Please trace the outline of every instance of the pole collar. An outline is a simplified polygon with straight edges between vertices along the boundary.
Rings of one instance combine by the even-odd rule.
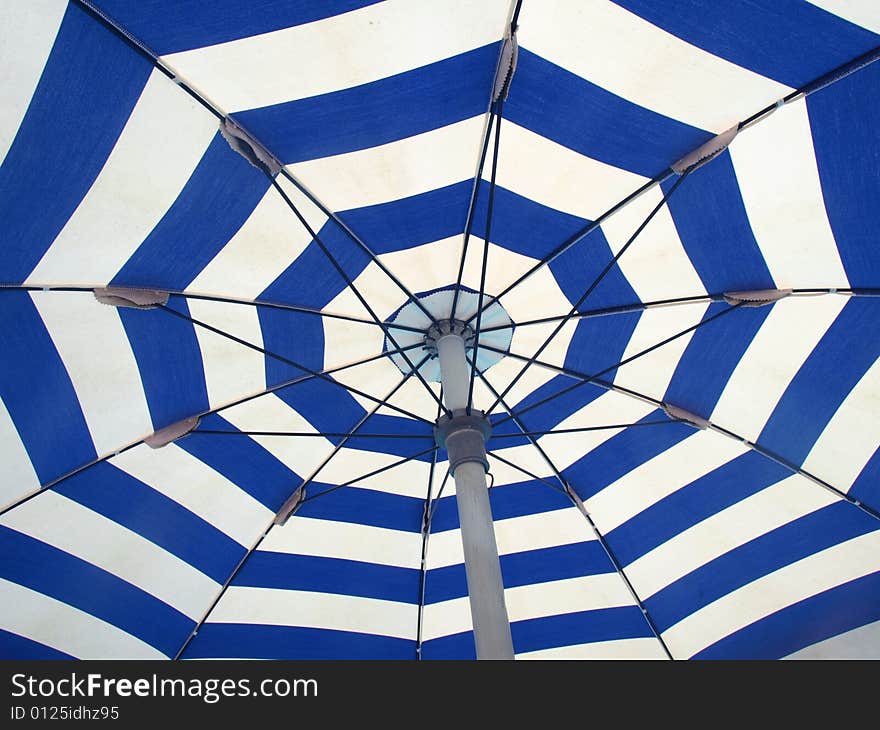
[[[490,471],[486,454],[485,443],[491,436],[492,430],[489,421],[481,411],[472,411],[469,415],[465,409],[454,410],[451,417],[445,415],[438,419],[434,432],[436,444],[447,450],[449,458],[449,473],[454,477],[456,468],[462,463],[475,462],[482,464],[486,472]]]

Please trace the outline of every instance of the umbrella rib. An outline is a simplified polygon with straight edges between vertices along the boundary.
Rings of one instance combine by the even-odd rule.
[[[487,126],[483,138],[478,166],[470,198],[459,265],[454,291],[450,319],[455,320],[466,260],[468,247],[475,215],[481,179],[492,131],[495,114],[494,109],[494,103],[490,107]]]
[[[232,435],[258,437],[305,437],[338,438],[346,437],[353,438],[374,438],[397,439],[428,440],[433,440],[433,436],[427,435],[382,433],[369,433],[355,434],[339,432],[296,432],[274,431],[248,431],[213,429],[196,429],[190,433],[218,435]]]
[[[430,512],[428,517],[429,527],[433,524],[433,519],[446,486],[450,476],[449,469],[445,474],[437,494],[432,500]]]
[[[652,421],[644,421],[616,424],[612,424],[574,428],[556,429],[541,431],[526,431],[519,433],[494,434],[489,438],[496,439],[529,437],[541,437],[554,435],[582,433],[606,430],[624,429],[638,427],[658,425],[664,425],[678,422],[678,419],[666,418],[662,420]]]
[[[372,417],[376,414],[381,405],[387,405],[391,397],[402,388],[412,375],[412,371],[409,372],[395,385],[382,402],[364,414],[339,443],[335,445],[331,452],[311,474],[298,488],[302,490],[304,495],[308,487],[318,475],[327,465],[341,450],[350,438]],[[429,359],[430,355],[427,355],[420,361],[419,366]],[[308,500],[304,498],[303,502]]]
[[[270,180],[273,188],[278,192],[339,275],[371,317],[382,329],[387,339],[396,347],[400,347],[387,325],[381,320],[355,285],[351,278],[339,263],[307,221],[290,198],[271,175],[268,170],[264,168],[264,172]],[[413,370],[416,377],[422,384],[433,400],[446,410],[438,396],[427,382],[419,370],[415,366],[405,352],[401,352],[401,355],[409,367]]]
[[[637,312],[658,308],[713,302],[725,301],[723,292],[679,297],[635,303],[579,312],[572,315],[571,320],[577,320]],[[871,298],[880,297],[880,289],[858,288],[812,287],[814,288],[792,288],[789,299],[793,300],[829,294]],[[568,315],[555,315],[513,323],[496,325],[481,329],[484,333],[555,322],[563,319]]]
[[[439,446],[434,446],[417,453],[400,459],[392,463],[364,474],[356,478],[322,491],[315,494],[302,500],[303,504],[346,487],[351,486],[359,482],[375,476],[401,465],[438,451]]]
[[[147,287],[139,286],[133,288],[143,288],[166,292],[170,295],[190,299],[282,310],[357,323],[372,326],[379,326],[374,320],[340,313],[329,312],[304,306],[264,300],[248,300],[211,294],[201,294],[175,290],[170,290],[159,287]],[[58,292],[84,292],[93,293],[96,287],[80,286],[50,285],[28,285],[0,284],[0,292],[20,290],[25,291]],[[416,327],[395,323],[387,323],[388,328],[421,334],[424,334],[424,330]],[[116,288],[129,288],[124,285],[120,285]]]
[[[0,517],[23,504],[53,488],[65,481],[94,466],[95,466],[138,446],[144,442],[142,438],[117,450],[109,452],[99,457],[79,466],[68,472],[44,484],[42,484],[35,490],[17,499],[0,509]]]
[[[671,168],[667,168],[608,209],[561,244],[507,286],[498,294],[490,297],[487,307],[500,299],[522,283],[589,235],[598,228],[609,218],[631,203],[643,194],[654,187],[661,184],[676,174]],[[829,86],[864,68],[880,59],[880,47],[877,47],[792,92],[777,102],[767,106],[739,123],[737,127],[740,131],[768,117],[781,106],[797,100]]]
[[[249,348],[270,356],[284,363],[308,373],[313,376],[333,384],[345,390],[374,402],[384,405],[409,417],[421,421],[428,422],[427,420],[409,411],[387,403],[373,396],[351,386],[338,381],[319,371],[314,370],[294,361],[279,355],[270,353],[264,349],[197,319],[179,312],[164,305],[157,305],[163,310],[171,314],[229,339]],[[398,346],[398,352],[405,357],[402,349]],[[417,343],[414,347],[418,347],[422,343]]]
[[[102,462],[119,455],[143,443],[146,439],[142,438],[119,449],[111,451],[96,459],[92,460],[53,480],[42,485],[36,490],[25,495],[0,510],[0,516],[85,470]],[[316,378],[318,374],[311,374],[277,384],[257,393],[252,394],[199,414],[202,417],[223,411],[240,404]],[[359,366],[394,353],[389,352],[323,371],[322,374],[326,375]],[[433,426],[427,419],[420,418],[424,423]],[[190,433],[207,433],[197,429]]]
[[[592,375],[588,375],[565,368],[560,368],[534,359],[508,352],[503,353],[516,359],[525,360],[531,364],[549,368],[561,373],[578,378],[578,382],[530,405],[515,411],[515,415],[519,416],[560,397],[588,383],[601,384],[597,381],[604,375],[648,354],[653,351],[739,308],[740,304],[734,304],[707,318],[694,325],[667,338],[662,341],[640,351],[631,356]],[[496,422],[496,426],[511,419],[510,415]],[[497,348],[486,348],[495,351]]]
[[[227,590],[246,562],[258,549],[275,524],[278,516],[287,504],[288,499],[282,505],[277,513],[273,514],[272,519],[259,537],[247,551],[222,586],[213,600],[181,647],[173,658],[178,660],[195,637],[202,626],[218,604]],[[292,494],[305,489],[310,480],[315,476],[344,445],[345,439],[338,444],[311,477],[294,490]],[[352,434],[381,407],[377,405],[374,409],[364,415],[352,429]],[[389,398],[405,383],[410,375],[405,375],[401,381],[387,396]],[[293,509],[297,508],[307,500],[303,499]]]
[[[425,306],[387,267],[373,250],[334,212],[324,204],[301,182],[288,171],[286,167],[282,167],[280,173],[303,194],[306,198],[320,209],[331,220],[355,243],[359,246],[370,259],[407,297],[407,301],[415,304],[429,320],[434,321],[434,316]]]
[[[158,70],[171,80],[221,122],[228,117],[221,110],[209,101],[163,63],[159,56],[120,24],[95,5],[91,0],[71,0],[117,36],[136,52],[147,60]],[[360,247],[377,266],[426,316],[433,320],[433,316],[422,303],[381,261],[378,257],[338,216],[325,205],[286,169],[283,165],[280,172],[287,179]],[[249,136],[269,152],[269,147],[248,131]]]
[[[522,467],[493,451],[487,451],[487,456],[495,459],[518,471],[527,476],[531,479],[547,486],[556,491],[568,496],[566,491],[558,485],[533,473],[529,470]]]
[[[435,472],[439,451],[434,451],[432,455],[431,464],[428,476],[422,524],[422,538],[420,562],[419,597],[416,638],[416,659],[421,660],[423,617],[426,591],[427,557],[428,541],[430,528],[431,508],[431,498]],[[436,419],[440,418],[441,412],[438,407]]]
[[[503,101],[498,101],[496,106],[497,110],[497,123],[495,133],[492,164],[487,207],[487,212],[480,280],[473,349],[475,361],[471,363],[471,370],[468,389],[467,406],[467,412],[471,411],[473,404],[473,392],[477,369],[476,364],[480,336],[488,261],[489,246],[496,188],[496,178],[499,153],[501,124],[503,116]]]
[[[549,335],[543,341],[531,359],[525,363],[518,373],[507,385],[486,412],[488,416],[495,409],[501,400],[516,384],[534,362],[559,333],[605,277],[617,264],[620,259],[655,216],[668,202],[689,174],[686,170],[675,182],[667,193],[666,192],[658,203],[621,248],[595,278],[586,290],[572,306],[567,315],[560,320]],[[481,311],[481,307],[477,313],[478,322]]]
[[[770,450],[737,434],[730,430],[707,420],[709,430],[721,434],[746,446],[751,450],[798,475],[803,477],[830,492],[839,498],[860,509],[867,514],[876,519],[880,520],[880,512],[863,502],[852,497],[844,491]]]

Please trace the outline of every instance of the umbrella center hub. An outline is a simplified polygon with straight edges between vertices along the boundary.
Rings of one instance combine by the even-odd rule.
[[[424,380],[442,382],[438,344],[442,338],[452,335],[460,336],[464,343],[468,369],[474,361],[479,372],[484,372],[504,358],[509,350],[515,325],[503,306],[488,293],[483,295],[481,312],[479,292],[461,286],[456,298],[454,285],[419,294],[396,310],[385,322],[394,339],[394,344],[385,337],[384,350],[403,374],[410,374],[415,364]],[[406,349],[406,357],[397,350]]]

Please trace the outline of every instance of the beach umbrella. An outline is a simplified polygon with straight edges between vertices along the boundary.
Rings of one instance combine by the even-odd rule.
[[[879,11],[872,0],[431,0],[214,0],[13,0],[0,6],[0,651],[4,658],[672,658],[880,657],[880,250]]]

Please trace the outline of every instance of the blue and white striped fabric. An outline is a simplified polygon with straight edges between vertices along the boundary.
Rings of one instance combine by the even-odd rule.
[[[474,183],[478,190],[461,285],[478,292],[484,239],[489,238],[485,293],[497,296],[515,325],[509,354],[475,382],[475,404],[486,409],[504,389],[678,179],[669,167],[707,141],[783,99],[787,102],[743,128],[726,150],[690,174],[504,399],[540,449],[506,419],[491,438],[492,507],[517,658],[880,658],[880,139],[880,63],[868,64],[805,96],[797,91],[880,46],[880,6],[873,0],[523,0],[347,0],[151,0],[13,0],[0,6],[0,658],[474,658],[474,646],[454,492],[443,450],[367,475],[431,447],[438,404],[416,377],[404,381],[370,312],[387,321],[415,294],[455,286]],[[500,52],[516,16],[519,53],[501,123],[491,233],[486,233],[491,160],[478,172]],[[284,166],[275,181],[233,150],[219,129],[230,118]],[[118,308],[97,302],[92,290],[106,286],[171,292],[165,308]],[[791,289],[793,294],[762,307],[732,306],[723,293]],[[144,442],[153,432],[198,415],[197,430],[159,449]],[[306,480],[305,500],[283,525],[275,515]],[[697,415],[701,428],[666,415],[663,404]],[[303,375],[348,366],[321,379]],[[570,387],[595,372],[602,381]]]

